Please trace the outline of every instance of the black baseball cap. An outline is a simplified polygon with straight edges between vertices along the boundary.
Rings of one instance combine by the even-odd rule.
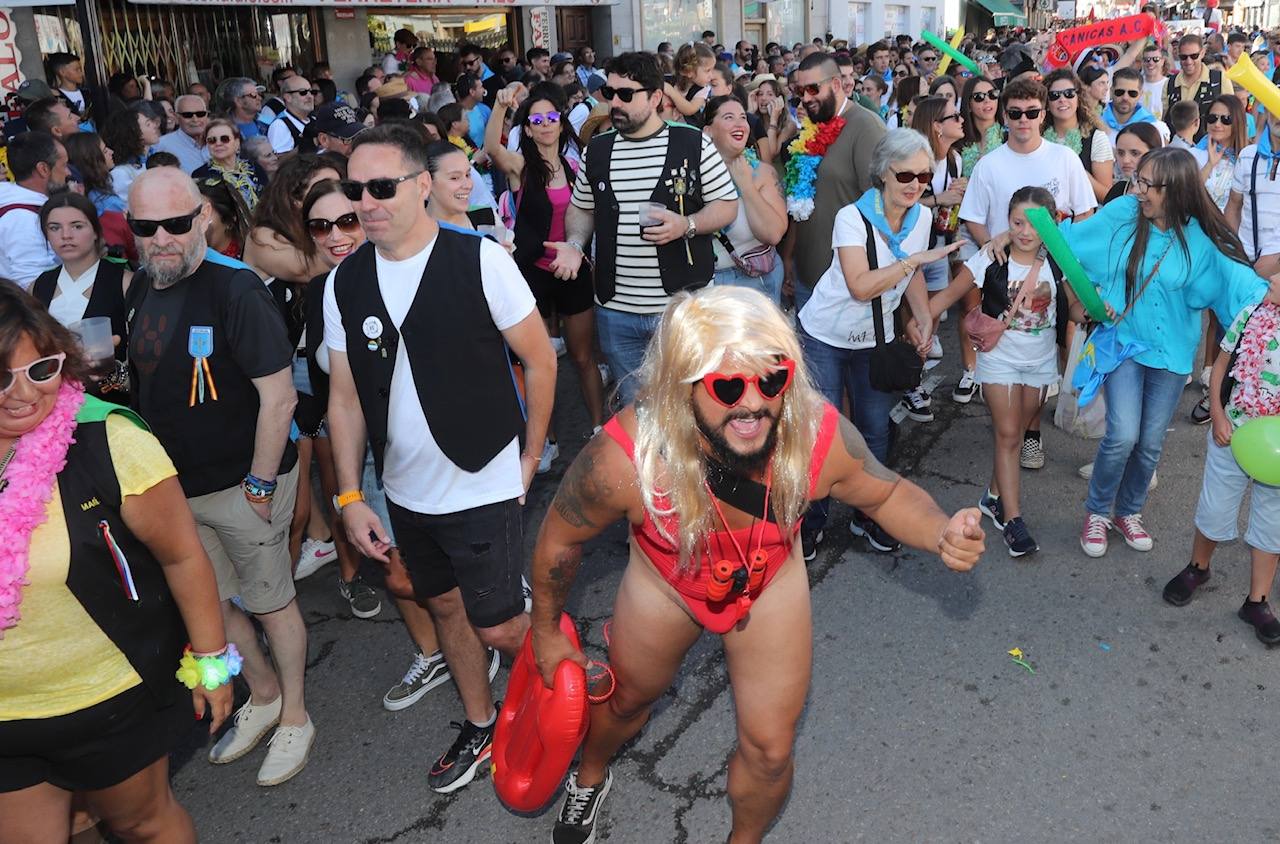
[[[346,140],[350,140],[367,127],[357,117],[355,109],[344,103],[326,103],[317,109],[313,115],[312,120],[315,132],[322,133]]]

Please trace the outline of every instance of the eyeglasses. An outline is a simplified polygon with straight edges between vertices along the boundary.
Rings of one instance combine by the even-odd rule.
[[[1131,89],[1123,89],[1117,88],[1112,91],[1113,98],[1117,97],[1138,98],[1141,93],[1139,90]]]
[[[935,55],[920,55],[920,62],[926,62],[930,63],[938,61],[938,57]]]
[[[1024,117],[1029,120],[1035,120],[1040,118],[1043,109],[1037,108],[1022,109],[1012,108],[1006,109],[1006,114],[1010,120],[1017,121],[1022,120]]]
[[[913,180],[918,182],[922,185],[927,185],[933,177],[933,172],[927,172],[915,173],[908,171],[895,171],[891,170],[897,182],[904,185],[911,183]]]
[[[373,199],[378,200],[387,200],[395,196],[401,183],[418,176],[425,171],[420,170],[395,178],[378,178],[363,182],[351,180],[341,180],[340,185],[343,193],[352,202],[360,201],[366,188]]]
[[[957,112],[937,118],[937,122],[941,123],[952,120],[959,122],[963,122],[963,116]]]
[[[979,91],[971,94],[970,99],[972,102],[981,103],[989,100],[994,101],[998,99],[998,94],[994,91]]]
[[[904,68],[894,69],[893,76],[896,78],[902,78],[908,76],[908,71]]]
[[[1212,125],[1220,122],[1223,126],[1231,126],[1233,122],[1233,117],[1229,114],[1222,114],[1210,113],[1206,115],[1205,120],[1206,124]]]
[[[561,116],[559,112],[553,111],[543,114],[532,114],[528,116],[528,123],[533,126],[540,126],[544,124],[558,124]]]
[[[317,240],[327,236],[335,226],[344,234],[354,234],[362,230],[357,214],[353,212],[339,216],[335,221],[322,218],[311,218],[306,221],[307,228],[312,237]]]
[[[767,400],[775,400],[787,390],[794,377],[795,361],[790,359],[784,359],[779,361],[775,370],[765,375],[745,375],[741,373],[726,374],[715,372],[707,374],[701,380],[709,395],[718,403],[727,408],[735,407],[742,401],[748,386],[754,384],[761,397]]]
[[[1135,175],[1131,180],[1132,184],[1139,193],[1144,193],[1153,188],[1165,188],[1168,183],[1153,183],[1142,177]]]
[[[226,144],[230,143],[234,140],[234,136],[230,135],[220,136],[206,136],[206,143],[209,145],[222,144]]]
[[[172,235],[185,235],[191,231],[195,219],[201,212],[202,208],[198,208],[186,215],[159,220],[136,219],[131,216],[127,217],[128,226],[132,233],[138,237],[149,238],[155,236],[159,228],[163,228],[166,232]]]
[[[1048,92],[1048,100],[1051,102],[1062,99],[1075,100],[1077,91],[1073,88],[1071,89],[1067,89],[1052,91],[1052,90]]]
[[[810,96],[816,96],[821,93],[825,84],[836,77],[834,76],[829,76],[816,83],[802,84],[795,85],[795,90],[802,95],[807,93]]]
[[[1195,53],[1180,53],[1179,58],[1180,62],[1185,62],[1198,60],[1202,53],[1197,52]]]
[[[645,87],[635,88],[616,88],[606,85],[600,88],[601,95],[604,101],[611,101],[616,98],[625,104],[630,104],[638,93],[652,93],[653,89]]]
[[[201,111],[179,111],[178,113],[182,118],[191,119],[197,119],[207,117],[208,111],[203,110]]]
[[[5,395],[16,385],[18,373],[25,374],[30,383],[36,386],[47,383],[59,375],[67,355],[64,351],[56,354],[38,359],[22,367],[0,370],[0,395]]]

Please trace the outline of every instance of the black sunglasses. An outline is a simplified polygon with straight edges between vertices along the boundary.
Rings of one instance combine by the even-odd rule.
[[[646,87],[636,88],[616,88],[606,85],[599,89],[604,101],[611,101],[616,98],[620,100],[624,103],[631,103],[638,93],[650,93],[654,90]]]
[[[326,237],[335,226],[342,232],[346,234],[353,234],[361,230],[361,226],[357,214],[353,212],[339,216],[335,221],[322,218],[311,218],[306,221],[307,229],[313,238],[318,239]]]
[[[299,89],[283,91],[284,94],[292,94],[302,96],[310,95],[315,96],[321,93],[319,89],[313,88],[307,89]]]
[[[796,91],[802,95],[806,93],[811,96],[817,96],[823,89],[824,84],[837,77],[830,76],[818,82],[799,85],[796,86]]]
[[[1225,126],[1230,126],[1233,122],[1232,116],[1228,114],[1224,115],[1220,114],[1210,113],[1205,116],[1205,123],[1212,125],[1220,122]]]
[[[944,122],[952,120],[963,121],[963,116],[957,112],[937,118],[938,123]]]
[[[1026,118],[1032,120],[1040,119],[1042,108],[1037,108],[1022,109],[1012,108],[1006,109],[1006,114],[1011,120],[1016,121]]]
[[[989,100],[994,101],[998,99],[998,94],[994,91],[981,91],[970,94],[970,101],[980,103]]]
[[[199,111],[179,111],[178,113],[181,117],[189,119],[196,118],[203,118],[208,115],[208,111],[204,110]]]
[[[425,171],[420,170],[395,178],[378,178],[363,182],[348,179],[339,182],[343,193],[351,202],[357,202],[361,199],[366,187],[371,197],[377,200],[385,200],[390,199],[397,193],[399,185],[403,182],[416,177]]]
[[[1199,59],[1201,55],[1199,52],[1194,53],[1179,53],[1179,61],[1191,61]]]
[[[194,221],[201,212],[202,208],[197,208],[188,214],[161,220],[154,220],[138,219],[128,216],[127,221],[129,229],[135,236],[147,238],[155,236],[158,229],[162,228],[171,235],[185,235],[191,231]]]
[[[1141,93],[1139,90],[1129,89],[1123,89],[1117,88],[1113,90],[1113,97],[1119,97],[1138,98]]]
[[[933,172],[928,172],[914,173],[907,171],[891,171],[898,183],[905,185],[915,181],[922,185],[927,185],[933,179]]]
[[[1048,92],[1048,100],[1052,102],[1063,98],[1073,100],[1076,98],[1076,92],[1074,88],[1072,89],[1066,89]]]

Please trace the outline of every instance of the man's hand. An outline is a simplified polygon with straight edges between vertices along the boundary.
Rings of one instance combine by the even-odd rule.
[[[379,562],[389,563],[388,554],[392,546],[379,518],[365,502],[357,501],[343,507],[340,516],[350,542],[364,555]]]
[[[560,663],[567,659],[586,669],[588,661],[584,653],[574,647],[568,638],[558,627],[546,628],[535,626],[532,630],[532,645],[535,662],[544,684],[549,689],[554,687],[555,673]]]
[[[1010,232],[1006,231],[992,237],[987,244],[983,245],[980,250],[984,253],[992,260],[999,265],[1003,265],[1008,259],[1004,249],[1009,245],[1011,238]]]
[[[688,227],[688,218],[667,209],[660,209],[654,208],[648,213],[662,221],[657,224],[642,227],[642,238],[658,245],[663,245],[683,238]]]
[[[522,476],[522,484],[524,492],[517,500],[523,506],[527,494],[540,463],[540,459],[528,454],[522,453],[520,457]]]
[[[550,265],[550,269],[556,278],[562,280],[567,280],[576,278],[580,270],[584,256],[581,250],[574,245],[564,242],[544,242],[544,248],[555,250],[556,256]]]
[[[957,512],[948,523],[939,541],[938,549],[945,566],[956,571],[970,571],[985,551],[985,535],[981,527],[981,512],[975,508],[969,508]]]

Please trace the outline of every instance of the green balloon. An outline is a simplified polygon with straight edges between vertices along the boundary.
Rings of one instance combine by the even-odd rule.
[[[1110,322],[1104,303],[1084,269],[1072,252],[1058,227],[1047,210],[1041,207],[1027,207],[1026,216],[1042,239],[1045,247],[1061,269],[1065,277],[1090,316],[1097,322]]]
[[[978,64],[967,56],[952,47],[932,32],[926,30],[921,33],[922,39],[950,57],[959,65],[967,69],[976,76],[981,75],[982,71]]]
[[[1280,417],[1272,416],[1252,419],[1241,426],[1233,433],[1230,445],[1232,452],[1242,469],[1252,478],[1260,483],[1273,486],[1280,486]]]

